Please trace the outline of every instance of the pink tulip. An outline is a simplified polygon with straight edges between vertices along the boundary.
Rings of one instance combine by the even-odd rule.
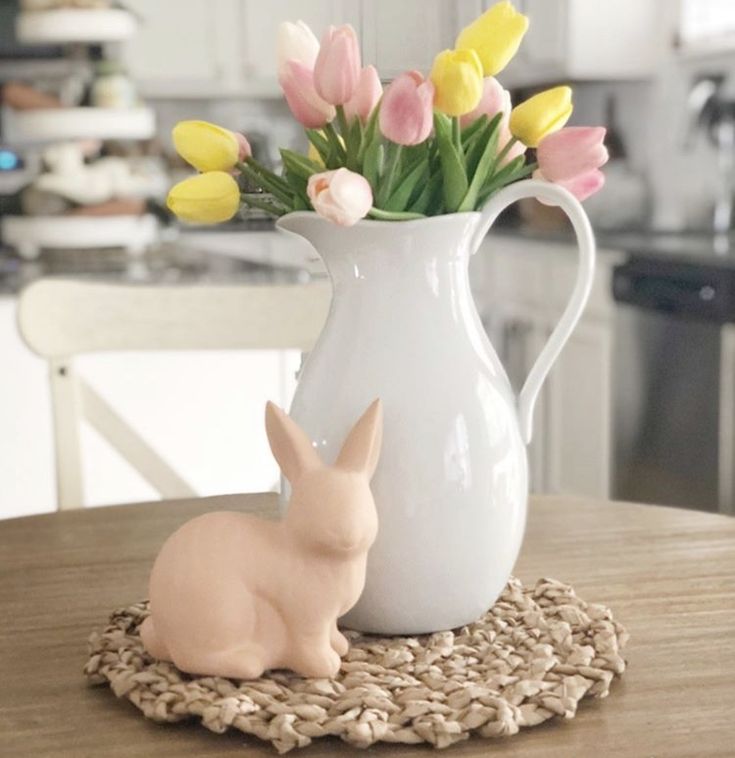
[[[555,181],[554,183],[565,188],[570,192],[581,202],[597,192],[604,186],[605,180],[604,174],[598,169],[591,169],[591,170],[566,180]],[[547,177],[538,169],[533,174],[533,178],[548,181]],[[554,205],[541,200],[540,202],[549,205]]]
[[[461,126],[465,127],[484,115],[491,120],[499,113],[503,114],[499,126],[499,133],[498,146],[501,151],[512,139],[509,124],[510,115],[512,107],[510,93],[493,77],[485,77],[482,98],[475,109],[460,118]],[[509,150],[500,163],[501,168],[516,158],[524,154],[527,148],[518,140]]]
[[[608,161],[608,153],[603,141],[607,130],[602,127],[566,127],[546,137],[538,144],[537,157],[540,171],[546,180],[561,183],[598,169]]]
[[[508,120],[511,109],[511,104],[510,93],[493,77],[486,77],[484,80],[483,91],[480,101],[474,109],[460,117],[460,122],[462,127],[469,125],[482,116],[485,115],[491,120],[497,113],[502,112],[506,114],[505,119]]]
[[[386,89],[380,109],[379,118],[380,131],[385,137],[395,143],[403,145],[416,145],[426,140],[431,132],[433,124],[433,115],[434,85],[430,80],[425,80],[418,71],[409,71],[397,77]]]
[[[287,61],[279,77],[279,82],[287,102],[295,118],[304,126],[308,128],[321,128],[327,123],[333,120],[336,114],[334,107],[322,99],[318,94],[315,89],[313,72],[306,66],[296,61]]]
[[[377,71],[374,66],[370,65],[362,69],[356,89],[351,98],[344,106],[346,116],[350,120],[356,116],[365,124],[380,100],[383,90]]]
[[[252,150],[248,140],[242,133],[236,132],[232,132],[238,143],[238,160],[241,162],[252,155]]]
[[[322,99],[333,105],[343,105],[351,99],[358,84],[361,71],[361,59],[358,40],[355,32],[351,25],[347,24],[339,27],[329,26],[322,38],[320,50],[314,68],[314,78],[316,90]]]
[[[366,216],[373,204],[373,195],[369,182],[361,175],[344,168],[312,175],[308,181],[307,192],[316,213],[340,226],[351,226]]]

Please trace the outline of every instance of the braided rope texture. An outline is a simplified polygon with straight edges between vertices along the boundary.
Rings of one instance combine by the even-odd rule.
[[[166,723],[197,717],[212,732],[223,733],[230,727],[272,743],[280,754],[307,745],[315,738],[333,735],[361,749],[378,742],[415,744],[426,742],[443,749],[474,734],[486,738],[516,734],[521,728],[536,726],[555,716],[572,719],[583,697],[603,698],[608,695],[612,679],[626,670],[622,651],[629,636],[607,607],[582,601],[570,586],[552,579],[540,579],[533,589],[525,589],[519,580],[512,577],[495,606],[476,622],[460,629],[416,637],[380,637],[347,632],[351,645],[336,679],[305,679],[286,671],[271,671],[259,679],[239,682],[217,677],[193,677],[179,671],[173,664],[153,660],[144,650],[137,630],[148,613],[147,601],[114,611],[103,633],[94,632],[89,639],[90,654],[84,670],[92,684],[108,682],[117,696],[129,699],[150,719]]]

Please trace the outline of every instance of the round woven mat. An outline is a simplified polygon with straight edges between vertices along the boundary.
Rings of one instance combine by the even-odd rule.
[[[191,677],[168,663],[154,661],[144,650],[137,629],[148,614],[146,601],[113,612],[106,630],[90,636],[90,656],[84,671],[93,683],[109,682],[116,695],[130,700],[151,720],[173,722],[197,716],[209,730],[221,733],[231,727],[272,743],[280,753],[309,744],[313,738],[334,735],[355,746],[366,747],[378,741],[413,744],[427,742],[441,749],[475,734],[485,737],[516,734],[520,728],[535,726],[554,716],[573,718],[583,697],[603,698],[608,694],[612,679],[626,669],[621,652],[629,636],[606,607],[581,601],[569,586],[552,579],[540,579],[532,590],[512,578],[494,607],[477,622],[460,629],[418,637],[379,637],[346,632],[352,644],[336,679],[305,679],[285,671],[273,671],[257,680],[237,682],[217,677]]]

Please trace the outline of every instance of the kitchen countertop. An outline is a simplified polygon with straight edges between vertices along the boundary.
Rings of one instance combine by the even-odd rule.
[[[219,247],[214,236],[210,245],[204,231],[192,233],[192,241],[185,234],[175,241],[165,242],[141,255],[131,255],[119,249],[47,250],[37,260],[26,260],[0,249],[0,295],[13,296],[30,283],[42,277],[63,277],[135,284],[174,284],[244,282],[256,284],[286,284],[307,281],[311,274],[298,258],[290,262],[285,254],[277,261],[271,253],[269,243],[276,232],[238,232],[251,246],[238,255],[231,252],[218,252]],[[266,235],[266,241],[257,238]]]

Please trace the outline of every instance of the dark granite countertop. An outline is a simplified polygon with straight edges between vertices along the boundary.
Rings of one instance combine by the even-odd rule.
[[[296,268],[255,262],[231,256],[202,250],[171,242],[162,244],[141,255],[134,256],[120,249],[46,250],[35,260],[25,260],[16,256],[12,251],[0,249],[0,295],[12,296],[34,280],[44,277],[63,277],[136,284],[180,284],[245,282],[255,284],[296,283],[308,280],[309,274]]]

